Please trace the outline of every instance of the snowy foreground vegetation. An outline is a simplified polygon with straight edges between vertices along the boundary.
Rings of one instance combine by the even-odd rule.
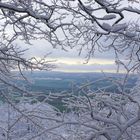
[[[32,104],[23,100],[18,103],[13,102],[3,94],[5,96],[6,102],[0,106],[0,140],[139,140],[140,138],[140,104],[140,97],[138,93],[138,87],[137,86],[132,89],[130,94],[105,93],[105,92],[96,93],[89,91],[85,92],[82,88],[82,95],[74,95],[71,93],[66,97],[63,93],[55,95],[51,94],[42,102],[34,103]],[[66,108],[65,110],[61,111],[53,106],[52,106],[45,102],[57,98],[61,98],[62,101]]]
[[[3,99],[4,103],[0,105],[0,140],[140,140],[140,92],[140,82],[138,81],[135,87],[128,93],[125,85],[129,75],[133,73],[139,76],[140,70],[140,4],[139,0],[55,0],[0,0],[0,87],[0,97]],[[112,83],[118,86],[119,93],[106,93],[104,89],[99,89],[98,92],[91,91],[88,84],[79,88],[76,94],[71,93],[67,93],[67,98],[63,93],[53,94],[46,96],[44,101],[33,103],[31,99],[25,100],[25,97],[29,97],[33,95],[33,93],[29,91],[23,86],[16,82],[20,79],[26,82],[30,80],[24,74],[25,71],[43,70],[49,70],[55,68],[54,63],[46,58],[48,55],[48,51],[44,57],[33,56],[27,57],[26,49],[25,45],[29,46],[36,43],[43,40],[46,47],[58,48],[67,51],[70,49],[76,49],[79,55],[85,54],[85,59],[87,63],[94,56],[98,56],[98,53],[107,52],[114,56],[114,60],[117,66],[116,71],[124,70],[123,71],[127,76],[121,81],[112,80]],[[49,100],[60,99],[65,106],[65,110],[61,111],[57,108],[49,104]],[[20,94],[21,100],[16,104],[14,100],[15,93]],[[13,71],[17,70],[21,74],[16,77]],[[110,59],[110,55],[104,57]],[[63,51],[62,53],[60,57],[63,57]]]

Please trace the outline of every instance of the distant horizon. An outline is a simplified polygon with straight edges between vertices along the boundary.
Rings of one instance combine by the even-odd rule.
[[[119,74],[125,74],[125,72],[123,71],[115,72],[117,71],[110,71],[106,70],[102,71],[103,70],[99,71],[94,70],[96,71],[94,71],[90,70],[92,71],[87,70],[89,71],[80,70],[82,71],[78,70],[51,70],[52,72],[56,72],[69,73],[106,73]]]
[[[93,73],[102,74],[127,74],[124,72],[116,72],[102,71],[66,71],[52,70],[47,70],[49,71],[45,70],[47,71],[43,70],[38,70],[30,71],[32,70],[27,70],[22,72],[24,73],[23,74],[25,73],[23,72],[27,73],[25,72],[33,72],[31,73],[38,72],[42,72],[46,73],[44,72],[48,73],[46,72],[55,73],[63,73],[76,74],[80,73],[83,74],[89,74]],[[12,72],[20,72],[17,70],[12,70]],[[135,73],[131,73],[129,74],[134,74],[135,76]]]

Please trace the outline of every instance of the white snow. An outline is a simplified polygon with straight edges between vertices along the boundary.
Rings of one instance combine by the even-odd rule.
[[[103,23],[102,25],[103,29],[107,30],[108,31],[112,30],[111,29],[111,26],[107,23]]]
[[[111,31],[113,32],[117,32],[123,30],[129,26],[125,23],[123,24],[116,24],[113,26],[112,27]]]
[[[110,15],[106,15],[102,18],[105,20],[110,20],[116,18],[116,15],[112,15],[114,14]]]
[[[126,36],[131,37],[135,37],[136,35],[136,33],[128,31],[125,33]]]

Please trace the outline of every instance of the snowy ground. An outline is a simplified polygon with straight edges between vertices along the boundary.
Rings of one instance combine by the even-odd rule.
[[[87,99],[82,96],[73,102],[69,102],[69,106],[75,106],[80,109],[73,112],[65,113],[66,112],[61,112],[52,106],[46,103],[35,103],[37,104],[21,103],[15,104],[11,102],[0,105],[0,140],[92,140],[91,138],[98,140],[106,140],[105,136],[109,135],[111,139],[109,140],[118,140],[117,137],[119,135],[121,136],[121,140],[140,140],[140,121],[139,123],[140,118],[138,113],[139,109],[137,103],[130,101],[125,97],[121,97],[116,95],[110,96],[110,94],[97,94],[97,97],[92,98],[91,104],[93,110],[93,114],[91,115],[90,107]],[[140,101],[138,97],[136,99]]]

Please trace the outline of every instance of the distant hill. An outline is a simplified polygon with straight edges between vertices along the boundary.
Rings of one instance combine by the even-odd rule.
[[[32,72],[34,73],[26,72],[25,75],[33,82],[27,84],[27,81],[26,84],[28,89],[34,91],[40,91],[44,93],[53,92],[57,92],[66,91],[70,92],[72,89],[72,87],[76,88],[77,87],[89,83],[87,82],[92,82],[95,84],[91,84],[90,87],[93,90],[97,90],[100,88],[109,87],[105,89],[107,90],[105,91],[112,92],[118,92],[117,87],[115,84],[112,84],[111,79],[115,80],[119,80],[123,79],[125,75],[124,74],[120,74],[106,73],[105,74],[101,73],[72,73],[58,72],[54,72],[38,71]],[[128,89],[128,90],[134,86],[137,79],[138,78],[134,75],[130,75],[127,82],[126,86]],[[99,82],[94,82],[97,81]]]

